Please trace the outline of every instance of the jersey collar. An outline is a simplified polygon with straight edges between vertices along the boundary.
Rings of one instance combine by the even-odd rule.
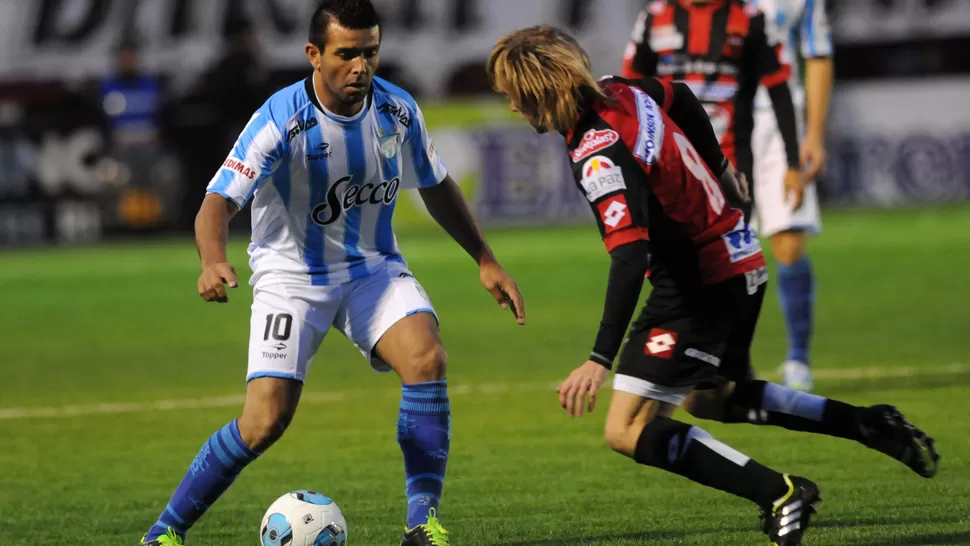
[[[316,108],[328,118],[340,123],[352,123],[361,119],[368,111],[372,102],[373,92],[373,83],[372,83],[364,104],[360,111],[352,116],[342,116],[332,112],[322,105],[317,94],[313,81],[312,76],[305,79],[305,89],[309,98]]]

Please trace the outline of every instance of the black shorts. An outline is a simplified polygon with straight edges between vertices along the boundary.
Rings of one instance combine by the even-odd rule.
[[[670,403],[679,403],[677,393],[684,394],[695,388],[712,388],[724,380],[737,381],[753,377],[750,349],[767,286],[767,269],[762,268],[712,285],[685,284],[662,271],[655,271],[651,278],[653,289],[640,315],[632,326],[629,339],[620,357],[615,388],[648,397],[658,389],[676,394]]]

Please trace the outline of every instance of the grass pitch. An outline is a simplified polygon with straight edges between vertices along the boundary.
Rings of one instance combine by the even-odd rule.
[[[0,263],[0,545],[133,545],[153,522],[204,440],[239,412],[246,365],[250,291],[246,285],[234,291],[229,305],[204,304],[195,292],[198,265],[192,242],[188,240],[87,248],[4,252]],[[619,457],[603,445],[601,432],[608,395],[594,414],[571,421],[558,406],[554,385],[585,359],[597,328],[609,263],[592,226],[556,230],[492,231],[489,241],[526,296],[529,325],[521,328],[480,289],[474,264],[444,235],[400,234],[402,249],[441,314],[444,341],[449,351],[453,418],[453,445],[441,514],[458,545],[767,545],[757,526],[757,509],[745,502]],[[745,425],[703,424],[713,435],[768,465],[817,480],[825,498],[806,543],[814,545],[911,545],[970,544],[970,437],[967,433],[970,384],[970,208],[886,212],[829,212],[823,236],[811,243],[819,284],[814,352],[819,393],[857,404],[892,402],[936,438],[943,460],[935,480],[923,480],[895,461],[849,442]],[[314,488],[332,496],[347,514],[351,545],[390,545],[398,542],[404,515],[404,477],[395,432],[399,393],[396,376],[375,374],[341,334],[331,333],[311,368],[303,404],[285,438],[246,471],[189,536],[189,546],[255,545],[262,511],[279,495],[291,489]],[[785,330],[771,289],[756,338],[755,354],[759,369],[769,377],[784,357]],[[229,256],[246,275],[245,241],[235,241]]]

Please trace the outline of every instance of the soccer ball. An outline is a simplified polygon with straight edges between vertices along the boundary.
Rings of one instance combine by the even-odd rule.
[[[306,490],[300,490],[287,493],[280,497],[270,505],[261,521],[259,536],[261,546],[345,546],[347,541],[347,526],[346,521],[339,507],[328,497],[318,492]]]

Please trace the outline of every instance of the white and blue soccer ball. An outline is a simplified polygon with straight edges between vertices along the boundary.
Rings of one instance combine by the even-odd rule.
[[[328,497],[318,492],[307,490],[299,490],[287,493],[280,497],[270,505],[261,521],[259,536],[261,546],[345,546],[347,542],[347,523],[339,507]]]

